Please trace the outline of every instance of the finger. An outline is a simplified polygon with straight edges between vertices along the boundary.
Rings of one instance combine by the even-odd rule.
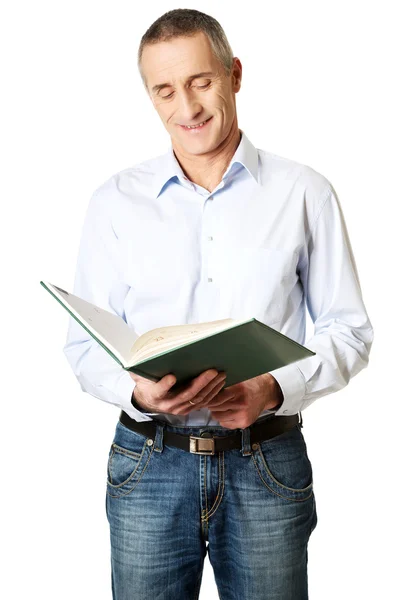
[[[214,416],[216,417],[211,417],[218,421],[221,426],[225,428],[233,430],[239,428],[235,418],[225,418]]]
[[[176,381],[176,377],[170,374],[161,379],[156,385],[155,394],[159,399],[158,406],[160,412],[169,412],[175,414],[182,414],[177,412],[181,408],[185,409],[189,404],[189,408],[195,406],[188,402],[196,397],[194,390],[200,388],[203,394],[207,392],[221,380],[226,381],[226,372],[219,372],[213,369],[204,372],[189,383],[185,385],[181,393],[178,385],[178,390],[170,391]],[[209,383],[204,388],[204,383],[209,379]]]
[[[181,383],[176,385],[174,389],[170,391],[176,381],[176,377],[173,384],[165,386],[160,388],[160,400],[170,402],[176,400],[180,401],[177,405],[173,404],[171,408],[175,406],[179,406],[181,403],[188,402],[189,399],[193,399],[197,394],[195,392],[196,389],[203,389],[204,384],[208,377],[210,384],[215,382],[220,374],[214,369],[205,372],[193,379],[188,383]],[[162,383],[161,379],[158,383]]]
[[[192,399],[196,397],[202,390],[211,384],[216,382],[218,376],[222,374],[215,369],[211,369],[202,373],[191,382],[186,390],[182,394],[184,400]],[[207,390],[204,390],[204,393],[207,393]]]
[[[220,404],[220,403],[224,402],[224,395],[225,393],[224,388],[226,381],[225,379],[222,386],[217,386],[208,392],[201,404],[207,406],[211,405],[214,403]]]
[[[130,371],[128,371],[129,374],[133,380],[137,382],[144,381],[149,381],[148,379],[134,373]]]
[[[190,394],[189,389],[181,394],[175,399],[179,401],[177,408],[188,405],[191,407],[195,405],[198,406],[202,406],[204,403],[204,399],[211,397],[210,394],[215,394],[219,392],[225,384],[226,376],[223,372],[216,377],[203,389],[201,393],[194,397]],[[188,402],[191,400],[193,402]]]
[[[190,410],[194,410],[190,407],[195,406],[188,402],[193,399],[192,385],[186,386],[183,392],[179,393],[180,392],[169,391],[176,381],[176,377],[171,374],[168,374],[158,382],[157,382],[154,396],[159,400],[157,405],[160,412],[168,412],[174,414],[184,414],[176,411],[180,409],[185,410],[188,406]],[[218,375],[214,377],[213,376],[209,385],[210,387],[205,389],[210,389],[220,381],[225,381],[226,377],[226,373],[216,374]],[[209,373],[209,377],[214,373]]]
[[[199,410],[202,408],[207,406],[207,398],[211,397],[211,395],[217,393],[222,389],[225,384],[225,380],[221,381],[215,385],[212,391],[205,399],[197,402],[194,405],[188,401],[181,404],[177,409],[180,412],[175,414],[187,414],[194,410]]]
[[[211,401],[209,405],[210,410],[218,412],[229,410],[233,410],[238,408],[238,405],[237,400],[233,402],[234,398],[229,398],[221,402],[216,402],[215,404]]]
[[[214,413],[214,412],[219,414],[220,415],[233,410],[238,407],[236,407],[231,405],[225,406],[224,404],[215,408],[213,405],[212,409],[210,406],[210,410]]]
[[[176,377],[172,374],[168,374],[162,378],[155,384],[155,388],[154,390],[157,396],[159,397],[163,397],[173,386],[176,382]]]
[[[231,402],[235,400],[238,398],[234,395],[230,394],[228,390],[224,390],[216,396],[210,400],[209,404],[211,408],[218,407],[224,405],[228,402],[233,403]]]
[[[208,402],[219,393],[224,386],[226,382],[226,374],[222,373],[203,389],[201,393],[195,398],[192,400],[201,406],[205,405]]]
[[[213,377],[209,376],[209,381],[206,386],[200,384],[198,379],[193,380],[176,398],[180,402],[184,403],[190,400],[197,403],[201,401],[208,393],[216,385],[221,381],[226,379],[226,375],[223,371],[222,373],[217,373],[217,376]],[[204,383],[204,377],[203,380]]]

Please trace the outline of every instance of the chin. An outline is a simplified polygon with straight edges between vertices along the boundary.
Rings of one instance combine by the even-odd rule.
[[[210,151],[215,147],[210,141],[196,140],[191,141],[179,139],[179,144],[187,153],[196,154],[202,154]]]

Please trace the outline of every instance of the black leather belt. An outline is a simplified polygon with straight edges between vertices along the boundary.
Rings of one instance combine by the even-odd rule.
[[[164,428],[163,437],[165,445],[171,445],[196,454],[203,454],[212,455],[220,451],[227,450],[242,448],[242,434],[241,430],[235,432],[226,436],[217,436],[213,437],[212,433],[207,431],[202,432],[200,437],[172,432]],[[289,416],[275,416],[274,414],[254,423],[249,427],[250,433],[250,445],[272,438],[293,428],[297,425],[302,426],[302,422],[301,413]],[[143,434],[152,439],[155,440],[157,420],[137,422],[133,419],[125,412],[121,411],[119,421],[128,428],[139,433]],[[211,430],[213,426],[208,426]]]

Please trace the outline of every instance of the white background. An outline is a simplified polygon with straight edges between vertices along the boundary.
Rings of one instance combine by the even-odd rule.
[[[398,598],[398,453],[399,388],[398,383],[399,163],[398,23],[395,18],[395,2],[336,1],[222,2],[187,3],[70,0],[37,2],[14,2],[1,18],[2,92],[1,98],[2,194],[2,369],[1,384],[2,530],[3,562],[0,595],[8,600],[36,597],[46,600],[111,599],[108,524],[105,511],[106,461],[120,409],[82,392],[62,352],[69,317],[38,282],[44,279],[71,290],[84,213],[91,193],[114,173],[167,150],[170,139],[145,93],[136,66],[136,52],[142,35],[155,19],[174,7],[196,8],[218,18],[243,66],[242,88],[237,96],[239,124],[255,146],[311,166],[329,179],[339,194],[357,264],[365,303],[376,334],[368,366],[340,392],[319,399],[303,413],[305,437],[313,467],[319,521],[309,543],[310,600]],[[219,598],[207,556],[200,599]]]

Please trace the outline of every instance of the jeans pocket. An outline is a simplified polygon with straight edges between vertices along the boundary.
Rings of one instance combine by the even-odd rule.
[[[109,451],[107,465],[107,494],[114,497],[124,496],[132,491],[140,481],[151,457],[154,447],[152,440],[144,435],[130,430],[118,421],[114,438]]]
[[[271,439],[260,442],[256,445],[256,449],[252,455],[259,475],[264,485],[274,494],[285,499],[295,501],[303,501],[309,499],[313,492],[313,479],[312,466],[308,457],[306,445],[300,427],[297,425],[292,429]]]

